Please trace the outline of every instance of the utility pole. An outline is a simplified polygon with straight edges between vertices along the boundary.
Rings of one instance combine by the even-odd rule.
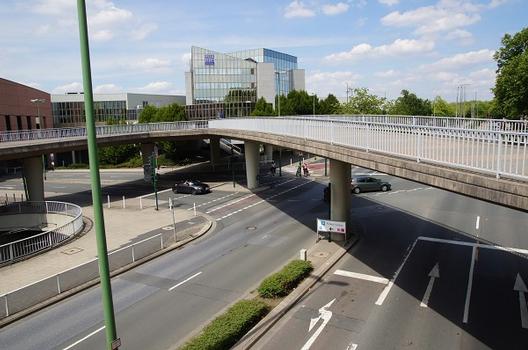
[[[100,279],[106,338],[106,350],[113,350],[118,349],[121,344],[120,340],[117,336],[112,296],[109,268],[108,253],[105,234],[105,228],[101,196],[101,187],[99,170],[98,147],[97,149],[94,115],[93,95],[89,51],[88,31],[87,26],[86,6],[84,0],[77,0],[77,5],[79,26],[81,59],[82,64],[83,84],[85,108],[87,139],[90,169],[91,185],[94,216],[94,223],[96,236]]]

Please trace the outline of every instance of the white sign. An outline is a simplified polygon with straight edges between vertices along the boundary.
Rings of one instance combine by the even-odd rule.
[[[337,221],[333,221],[321,219],[317,219],[317,231],[320,232],[326,232],[337,233],[346,234],[346,222]]]

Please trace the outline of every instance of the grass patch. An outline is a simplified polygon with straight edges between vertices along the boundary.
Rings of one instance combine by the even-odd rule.
[[[185,344],[179,350],[222,350],[231,348],[240,339],[269,312],[269,307],[263,302],[259,300],[242,300],[230,307],[226,312],[215,319],[203,329],[202,333]]]
[[[308,276],[313,269],[312,265],[310,261],[297,260],[293,260],[278,272],[269,276],[263,280],[257,290],[260,296],[264,298],[276,298],[285,296],[289,294],[302,280]]]

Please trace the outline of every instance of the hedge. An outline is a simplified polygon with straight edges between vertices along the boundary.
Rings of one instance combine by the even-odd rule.
[[[313,269],[311,262],[300,260],[293,260],[280,271],[265,278],[257,289],[260,296],[264,298],[275,298],[285,296],[289,294],[304,278],[308,276]]]
[[[264,302],[256,300],[242,300],[230,307],[226,312],[215,319],[203,329],[202,333],[185,344],[179,350],[222,350],[231,348],[240,339],[269,312],[269,308]]]

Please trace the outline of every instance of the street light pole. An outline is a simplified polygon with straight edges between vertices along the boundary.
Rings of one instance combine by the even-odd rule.
[[[96,235],[100,278],[106,337],[106,348],[110,350],[118,349],[120,341],[117,337],[111,287],[107,246],[105,234],[105,229],[101,195],[98,152],[96,140],[94,115],[93,96],[90,62],[86,9],[85,0],[77,0],[77,4],[79,27],[83,82],[88,150],[90,170],[92,196],[94,215],[94,223]]]

